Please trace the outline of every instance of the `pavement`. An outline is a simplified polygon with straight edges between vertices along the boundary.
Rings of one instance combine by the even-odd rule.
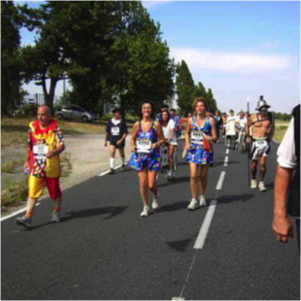
[[[49,199],[42,202],[35,210],[32,231],[15,224],[15,217],[2,221],[1,299],[6,300],[168,300],[176,299],[185,300],[300,300],[300,261],[295,237],[288,244],[278,243],[271,229],[273,198],[273,185],[276,166],[276,146],[273,142],[268,160],[268,169],[266,177],[267,192],[249,188],[247,155],[227,150],[221,142],[215,145],[215,166],[210,168],[206,196],[208,205],[192,212],[187,210],[190,196],[189,179],[189,166],[181,157],[180,148],[178,152],[178,167],[176,181],[169,182],[161,176],[158,181],[161,208],[146,218],[141,218],[142,202],[140,198],[137,174],[134,170],[118,171],[113,175],[96,176],[65,191],[62,209],[62,222],[50,223],[52,203]]]

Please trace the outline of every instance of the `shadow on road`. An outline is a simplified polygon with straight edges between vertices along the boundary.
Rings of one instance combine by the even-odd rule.
[[[117,206],[115,207],[102,207],[90,209],[81,210],[77,211],[73,211],[65,213],[63,217],[61,218],[61,222],[64,222],[74,218],[83,218],[96,216],[100,215],[109,214],[109,216],[103,219],[109,219],[114,217],[124,212],[128,207],[129,206]]]
[[[219,204],[226,204],[238,201],[243,202],[245,202],[253,198],[255,196],[252,194],[244,194],[240,195],[225,195],[220,197],[218,201]]]
[[[157,187],[163,187],[172,185],[184,182],[188,182],[190,181],[190,177],[188,176],[184,177],[181,177],[177,178],[177,176],[174,180],[170,181],[169,181],[165,179],[164,180],[167,182],[160,184],[158,184]],[[163,178],[163,176],[161,177]]]
[[[186,209],[189,203],[188,201],[180,201],[182,202],[177,202],[172,204],[164,205],[163,204],[160,208],[160,211],[157,212],[161,212],[166,211],[174,211],[179,210]]]

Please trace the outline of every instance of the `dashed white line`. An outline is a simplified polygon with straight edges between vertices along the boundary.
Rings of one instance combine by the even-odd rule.
[[[226,152],[226,154],[229,154],[229,150],[230,151],[227,147]]]
[[[225,177],[226,171],[222,171],[219,178],[216,188],[216,190],[221,190],[223,183]]]
[[[194,249],[202,249],[204,245],[209,229],[214,213],[217,204],[217,200],[213,200],[210,205],[208,210],[207,211],[205,219],[200,230],[196,241],[194,245]]]
[[[97,178],[99,176],[103,176],[109,173],[110,171],[110,169],[97,175]],[[121,164],[115,167],[114,168],[115,170],[121,167],[123,165]]]
[[[26,211],[26,207],[21,209],[17,211],[16,211],[13,213],[2,218],[1,217],[1,222],[5,220],[10,218],[11,217],[15,216],[21,213]],[[37,202],[36,207],[40,205],[40,203],[38,203]]]
[[[229,158],[228,156],[225,156],[224,167],[228,166],[228,162]]]

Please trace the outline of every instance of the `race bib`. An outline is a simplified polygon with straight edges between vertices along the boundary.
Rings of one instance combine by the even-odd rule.
[[[191,140],[198,142],[204,141],[203,140],[203,132],[198,130],[194,130],[196,131],[192,131],[191,136]]]
[[[120,132],[120,128],[118,127],[113,127],[112,126],[111,131],[112,136],[119,136]]]
[[[136,141],[137,152],[145,153],[149,153],[151,150],[151,141],[149,139],[145,138],[138,138]]]
[[[33,146],[33,150],[34,156],[36,159],[45,159],[46,157],[46,155],[49,151],[48,145],[44,144],[37,144]]]

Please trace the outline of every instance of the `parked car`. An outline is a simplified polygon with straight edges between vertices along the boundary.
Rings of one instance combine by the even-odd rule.
[[[98,120],[98,114],[91,112],[91,110],[84,108],[81,107],[76,105],[71,104],[69,105],[64,105],[56,110],[55,112],[55,116],[59,119],[82,120],[80,121],[86,122],[90,121],[91,122]]]

